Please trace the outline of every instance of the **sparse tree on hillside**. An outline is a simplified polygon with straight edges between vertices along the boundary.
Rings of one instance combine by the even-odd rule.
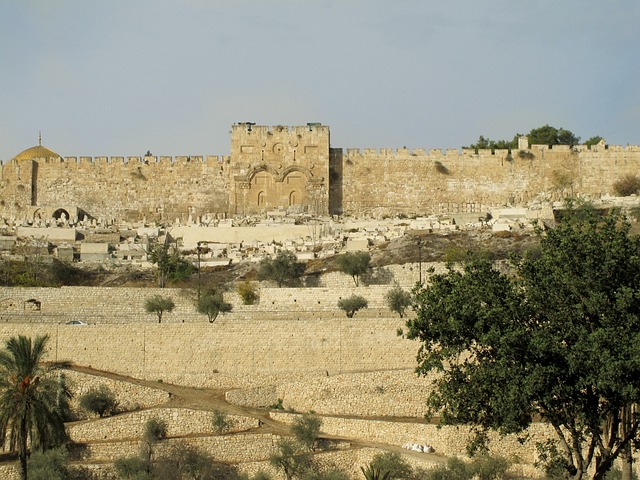
[[[299,442],[308,450],[313,451],[315,450],[322,423],[322,419],[316,415],[309,414],[305,414],[295,420],[291,427],[291,431]]]
[[[257,280],[268,280],[275,281],[279,288],[284,284],[289,284],[297,280],[303,275],[305,268],[305,264],[298,261],[296,255],[292,252],[283,250],[278,253],[274,259],[267,257],[260,262],[259,269],[257,275]]]
[[[363,308],[367,308],[368,304],[367,300],[363,297],[358,295],[353,295],[343,299],[338,300],[337,306],[341,309],[345,311],[348,318],[352,318],[356,312]]]
[[[359,282],[360,276],[366,273],[370,269],[371,255],[367,252],[347,252],[335,258],[340,271],[351,276],[356,286],[359,286]]]
[[[486,430],[493,429],[505,434],[523,432],[537,416],[552,425],[557,435],[555,449],[564,468],[564,474],[575,480],[584,479],[593,463],[593,480],[602,480],[616,458],[622,457],[629,469],[632,462],[631,450],[638,435],[640,418],[633,406],[640,403],[640,347],[640,240],[629,235],[630,225],[618,215],[601,217],[585,208],[566,217],[555,229],[540,232],[540,253],[514,262],[512,275],[496,270],[487,260],[476,260],[465,265],[463,271],[450,268],[446,274],[431,276],[429,286],[416,288],[417,317],[407,322],[410,337],[422,343],[418,357],[419,373],[440,372],[433,391],[427,399],[430,412],[438,415],[444,424],[469,424],[477,427],[480,440]]]
[[[155,295],[145,300],[145,311],[149,313],[155,313],[158,318],[158,323],[161,323],[162,317],[164,312],[171,312],[175,308],[175,304],[170,297],[163,297],[159,295]]]
[[[183,254],[178,247],[179,240],[172,244],[166,241],[156,245],[150,249],[148,256],[150,263],[158,265],[158,283],[160,288],[164,288],[167,281],[170,282],[179,282],[188,279],[196,270],[194,266],[184,258]]]
[[[387,305],[390,310],[399,314],[400,318],[403,318],[405,313],[406,309],[410,307],[412,300],[410,292],[404,290],[398,285],[397,285],[386,293],[385,298]]]
[[[80,407],[89,412],[98,414],[101,418],[114,413],[118,406],[118,402],[114,393],[106,384],[101,384],[99,387],[90,389],[85,393],[79,397],[79,403]]]
[[[196,300],[196,309],[198,313],[207,315],[209,323],[213,323],[220,313],[226,313],[232,310],[232,305],[224,301],[222,293],[218,291],[213,291],[211,292],[205,292]]]
[[[59,386],[55,379],[47,375],[41,364],[48,339],[48,336],[38,336],[34,341],[23,335],[6,340],[5,349],[0,352],[0,445],[7,445],[11,451],[17,452],[20,463],[22,479],[27,480],[27,462],[30,446],[32,451],[37,448],[44,450],[62,444],[66,439],[63,415],[58,406],[57,398],[59,393]]]

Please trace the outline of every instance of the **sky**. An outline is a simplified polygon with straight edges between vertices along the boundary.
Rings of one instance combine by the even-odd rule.
[[[150,150],[155,155],[229,155],[231,124],[248,121],[263,125],[302,125],[315,121],[331,127],[332,148],[458,148],[475,142],[480,135],[499,141],[547,124],[567,129],[584,140],[599,134],[611,145],[640,145],[640,3],[636,0],[209,0],[1,0],[0,5],[0,160],[5,161],[39,142],[63,156],[139,156]]]

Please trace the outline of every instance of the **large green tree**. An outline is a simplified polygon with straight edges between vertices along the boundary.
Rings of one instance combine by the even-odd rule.
[[[27,461],[30,449],[39,448],[43,451],[48,448],[60,445],[66,438],[63,415],[59,400],[60,390],[58,382],[43,369],[42,362],[48,336],[38,336],[34,341],[24,336],[17,336],[6,341],[5,349],[0,351],[0,445],[8,445],[11,451],[17,452],[20,463],[22,479],[27,480]],[[62,395],[69,397],[66,389]]]
[[[565,474],[576,480],[586,478],[590,465],[594,468],[593,479],[602,479],[617,457],[627,460],[626,472],[630,472],[632,443],[638,436],[639,420],[635,406],[640,400],[640,242],[629,234],[629,224],[616,214],[600,217],[587,209],[573,210],[557,228],[540,232],[540,253],[513,261],[511,272],[503,273],[487,261],[479,260],[431,277],[428,287],[414,289],[417,317],[407,322],[409,338],[421,340],[418,371],[424,375],[433,370],[442,373],[428,399],[429,410],[447,424],[469,424],[475,426],[481,439],[488,428],[505,434],[523,432],[535,418],[550,424],[556,433],[556,441],[549,453],[556,451]]]
[[[558,129],[547,124],[541,127],[532,129],[528,135],[529,143],[532,145],[575,145],[579,143],[580,137],[575,136],[571,131],[561,128]]]

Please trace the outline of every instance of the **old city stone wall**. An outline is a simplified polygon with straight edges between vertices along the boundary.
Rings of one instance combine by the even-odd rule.
[[[0,329],[0,342],[18,333],[32,337],[46,334],[50,336],[50,349],[46,359],[53,361],[68,361],[102,370],[163,380],[167,374],[175,381],[180,375],[251,372],[257,374],[305,371],[310,372],[325,371],[330,373],[348,371],[407,368],[414,364],[417,345],[397,337],[396,332],[404,323],[398,318],[331,318],[319,317],[298,320],[272,319],[233,320],[226,318],[217,320],[214,324],[126,324],[75,326],[52,324],[1,324]]]
[[[154,157],[59,157],[11,160],[2,166],[0,185],[0,214],[6,217],[27,218],[51,218],[53,213],[62,208],[71,218],[88,214],[95,218],[134,220],[150,219],[167,221],[203,218],[213,219],[231,215],[258,214],[278,209],[323,214],[327,213],[357,215],[375,213],[386,214],[479,213],[496,206],[523,206],[535,201],[559,199],[568,194],[579,194],[594,198],[613,193],[612,184],[628,173],[635,174],[640,166],[640,147],[595,145],[590,150],[584,146],[534,146],[525,150],[481,150],[477,152],[470,150],[348,149],[330,148],[329,127],[313,124],[306,127],[272,127],[238,124],[232,126],[231,155],[227,157],[207,156]]]
[[[534,201],[561,199],[568,194],[581,194],[594,199],[613,192],[612,184],[627,174],[635,174],[640,164],[640,147],[593,146],[591,150],[581,147],[555,146],[551,149],[541,146],[534,146],[527,151],[482,150],[477,153],[471,150],[433,150],[429,151],[401,149],[364,150],[348,149],[344,155],[333,155],[335,169],[340,171],[341,186],[340,191],[343,212],[356,215],[378,212],[384,214],[464,213],[485,212],[489,209],[505,205],[526,205]]]

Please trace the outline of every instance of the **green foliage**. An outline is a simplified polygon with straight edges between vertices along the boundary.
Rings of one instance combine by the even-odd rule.
[[[357,311],[364,308],[367,308],[368,304],[367,300],[363,297],[359,295],[350,295],[352,296],[342,299],[337,302],[337,306],[341,309],[345,311],[348,318],[352,318]]]
[[[155,417],[151,417],[145,424],[145,428],[143,438],[146,442],[150,443],[154,443],[167,437],[167,426],[165,421]]]
[[[244,305],[253,305],[259,299],[256,287],[248,280],[246,280],[238,285],[237,290],[238,295],[240,296],[242,300]]]
[[[71,477],[67,467],[68,461],[68,452],[64,447],[43,451],[34,451],[30,456],[28,460],[28,480],[67,480]]]
[[[81,408],[89,412],[98,414],[101,417],[114,414],[116,411],[118,406],[118,402],[115,395],[106,384],[102,384],[96,388],[92,388],[79,397],[79,404]]]
[[[340,271],[353,277],[353,279],[356,286],[359,285],[360,276],[366,273],[370,269],[371,255],[367,252],[348,252],[336,257],[336,262]]]
[[[632,174],[628,174],[614,183],[613,185],[613,189],[616,195],[621,197],[628,196],[640,193],[640,176]]]
[[[119,458],[114,461],[114,468],[119,479],[122,480],[150,480],[152,477],[149,471],[149,465],[147,461],[137,456],[131,457]]]
[[[187,279],[195,272],[196,268],[189,262],[184,259],[184,256],[178,247],[177,242],[173,244],[165,243],[155,245],[150,251],[148,256],[150,263],[159,265],[157,273],[159,287],[163,288],[167,282],[175,283],[183,281]]]
[[[478,480],[499,480],[505,478],[510,463],[504,458],[499,456],[481,455],[473,458],[471,466],[474,474]]]
[[[38,336],[34,341],[26,336],[9,337],[0,353],[0,444],[18,454],[23,480],[27,475],[28,446],[33,451],[37,449],[45,450],[62,444],[66,439],[63,414],[58,401],[58,395],[67,395],[65,389],[61,392],[57,381],[42,368],[42,360],[49,336]]]
[[[146,312],[151,313],[155,313],[158,318],[158,323],[161,323],[162,317],[164,312],[171,312],[175,308],[175,304],[173,300],[169,297],[163,297],[159,295],[154,295],[146,300],[144,306]]]
[[[301,444],[308,450],[314,451],[315,450],[322,423],[321,418],[312,414],[305,414],[295,419],[291,427],[291,430],[297,441]]]
[[[591,147],[591,146],[599,144],[603,139],[601,136],[593,136],[584,142],[584,145]]]
[[[516,149],[518,145],[518,139],[519,135],[515,135],[511,141],[501,140],[495,141],[480,135],[478,141],[474,144],[472,144],[465,148],[477,150],[484,149],[489,149],[493,152],[499,149],[508,149],[506,150]]]
[[[533,129],[529,132],[528,137],[530,145],[578,145],[581,138],[576,136],[570,131],[562,128],[558,129],[547,124],[541,127]]]
[[[284,410],[283,401],[283,399],[282,398],[278,398],[275,404],[272,404],[269,408],[273,410]]]
[[[403,318],[405,313],[406,309],[410,307],[412,301],[410,292],[405,291],[398,285],[397,285],[386,293],[385,298],[386,303],[389,309],[394,312],[399,314],[400,318]]]
[[[378,467],[372,466],[371,464],[364,467],[360,467],[361,470],[366,480],[391,480],[391,472],[387,471],[383,471]]]
[[[302,474],[300,477],[301,480],[351,480],[351,478],[345,473],[335,469],[330,469],[321,471],[311,468]]]
[[[262,281],[267,280],[276,282],[279,287],[292,284],[302,276],[305,270],[305,264],[297,261],[296,255],[292,252],[283,250],[278,253],[274,259],[270,258],[263,259],[260,263],[257,275],[257,279]]]
[[[446,465],[440,465],[428,471],[424,480],[470,480],[474,477],[474,472],[470,465],[455,457],[453,457],[448,459]]]
[[[212,418],[212,424],[213,428],[216,433],[221,434],[227,431],[232,426],[231,422],[226,415],[227,414],[217,409],[213,411]]]
[[[521,432],[539,415],[553,426],[562,445],[568,472],[581,479],[597,454],[600,458],[594,478],[603,475],[629,439],[625,432],[635,435],[640,425],[636,416],[621,422],[625,408],[640,401],[640,385],[631,379],[640,378],[640,258],[640,240],[629,236],[629,225],[617,214],[601,217],[586,207],[566,217],[555,229],[540,232],[540,252],[538,256],[513,259],[511,273],[498,272],[489,261],[479,260],[465,264],[462,271],[451,268],[444,274],[432,276],[428,286],[414,290],[417,305],[416,318],[407,322],[408,337],[421,341],[418,371],[424,374],[435,369],[440,376],[427,400],[430,412],[439,415],[444,424],[473,424],[480,429],[492,429],[504,434]],[[574,449],[584,441],[586,448]],[[611,447],[603,447],[609,440]]]
[[[208,292],[203,292],[196,301],[196,309],[198,313],[207,315],[209,323],[213,323],[221,312],[223,314],[232,311],[232,305],[224,301],[222,293],[219,291],[215,290]]]
[[[407,461],[402,458],[399,454],[391,452],[383,452],[385,453],[378,454],[374,456],[369,466],[374,469],[376,469],[381,472],[388,472],[390,480],[397,479],[410,479],[413,474],[413,470]]]
[[[277,451],[270,456],[270,464],[281,470],[287,480],[291,480],[295,477],[300,475],[310,468],[311,464],[311,458],[307,452],[303,452],[296,443],[288,439],[280,439],[276,445]]]
[[[236,471],[235,467],[215,462],[213,458],[195,447],[178,443],[169,448],[164,454],[153,460],[150,455],[139,456],[117,459],[113,464],[119,479],[126,480],[181,480],[204,479],[220,479],[231,480],[241,478]]]

